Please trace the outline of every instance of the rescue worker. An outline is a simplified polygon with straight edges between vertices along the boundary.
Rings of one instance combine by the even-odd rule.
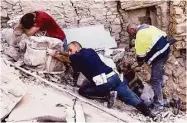
[[[108,108],[111,108],[114,104],[117,96],[124,102],[137,108],[140,112],[146,116],[150,115],[149,114],[149,110],[135,93],[130,90],[127,85],[126,82],[121,82],[121,81],[117,73],[111,68],[102,62],[102,61],[98,55],[94,50],[89,48],[90,49],[82,48],[82,47],[78,42],[74,41],[68,44],[68,54],[62,54],[57,52],[59,51],[52,51],[48,54],[59,60],[63,62],[65,61],[69,63],[72,67],[74,71],[78,72],[82,72],[82,73],[91,83],[91,84],[84,86],[79,89],[79,94],[88,98],[99,97],[107,97],[108,101]]]
[[[139,25],[133,24],[129,24],[127,28],[127,32],[129,33],[130,37],[134,37],[135,39],[135,48],[137,57],[137,61],[140,66],[144,64],[145,61],[147,64],[151,65],[151,83],[154,93],[154,108],[152,109],[150,114],[154,117],[155,116],[164,110],[164,103],[162,91],[163,84],[163,80],[164,70],[163,68],[168,58],[168,56],[170,49],[170,45],[168,41],[167,40],[167,34],[163,31],[153,26],[145,24]]]

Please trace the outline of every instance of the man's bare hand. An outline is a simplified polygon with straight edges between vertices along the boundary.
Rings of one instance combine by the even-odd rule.
[[[59,51],[57,50],[47,49],[47,54],[53,57],[59,54]]]

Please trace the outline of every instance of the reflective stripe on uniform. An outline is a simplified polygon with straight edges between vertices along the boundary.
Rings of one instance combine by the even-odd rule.
[[[169,43],[167,43],[164,48],[163,48],[155,53],[148,61],[147,63],[150,65],[153,60],[158,56],[167,50],[169,47],[170,46]]]
[[[160,35],[154,39],[154,40],[147,50],[146,54],[147,53],[150,52],[150,51],[154,46],[157,42],[162,36],[165,37],[167,36],[165,32],[165,35]]]

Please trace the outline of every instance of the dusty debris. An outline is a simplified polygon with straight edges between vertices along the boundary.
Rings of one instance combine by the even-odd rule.
[[[47,96],[43,96],[40,94],[45,93],[42,91],[47,91],[35,86],[34,88],[30,88],[26,95],[23,98],[13,110],[10,114],[6,121],[11,122],[16,122],[25,121],[36,120],[40,122],[50,121],[63,122],[65,121],[66,114],[65,107],[57,107],[55,106],[56,102],[61,101],[62,103],[62,99],[56,99],[56,101],[54,101],[50,100],[55,97],[54,95],[56,94],[49,92],[51,93],[47,93]],[[64,97],[62,98],[64,99],[66,98]],[[53,94],[53,97],[52,96]]]
[[[5,70],[0,74],[1,80],[0,86],[1,94],[0,93],[1,97],[0,101],[1,103],[1,110],[2,112],[0,113],[1,115],[1,120],[5,118],[12,110],[16,104],[20,101],[25,94],[27,90],[26,86],[25,86],[19,78],[19,76],[20,74],[15,72],[15,69],[13,67],[11,68],[4,63],[1,58],[0,64],[1,62],[1,69]]]
[[[17,50],[12,46],[9,47],[5,49],[5,54],[12,58],[16,61],[18,61],[21,56],[21,54],[17,51],[19,50]]]

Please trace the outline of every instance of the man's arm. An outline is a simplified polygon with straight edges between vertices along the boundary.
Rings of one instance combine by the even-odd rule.
[[[34,27],[36,26],[32,27],[32,28],[25,31],[25,33],[29,36],[31,36],[35,34],[40,28],[41,27]]]
[[[59,54],[64,56],[69,57],[69,56],[68,52],[60,52]]]
[[[19,36],[23,34],[24,30],[22,25],[21,24],[17,24],[15,27],[13,32],[15,36]]]
[[[62,62],[67,63],[71,63],[68,56],[60,55],[62,54],[57,54],[53,56],[53,57]]]

